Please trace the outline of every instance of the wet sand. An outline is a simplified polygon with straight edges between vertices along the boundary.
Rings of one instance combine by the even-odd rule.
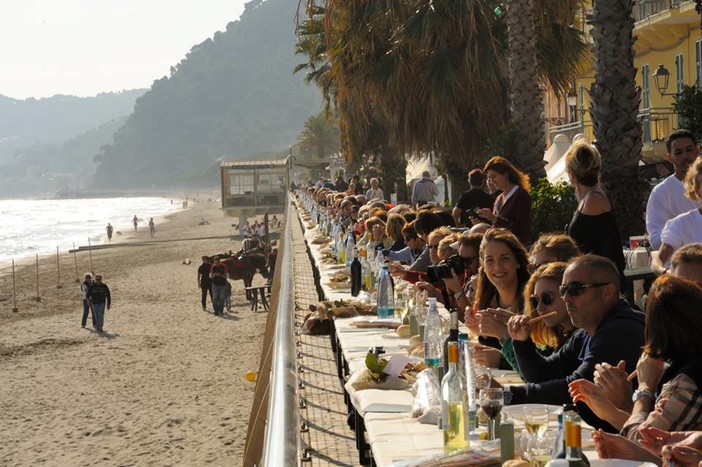
[[[86,329],[81,328],[82,307],[72,254],[61,253],[61,288],[57,288],[56,256],[40,259],[40,302],[35,301],[35,270],[32,262],[17,267],[17,313],[12,312],[12,279],[6,267],[0,273],[0,425],[3,437],[0,447],[0,465],[240,465],[255,384],[245,381],[246,371],[257,370],[267,313],[250,311],[241,281],[233,282],[232,313],[223,317],[214,317],[208,301],[208,312],[202,312],[196,274],[200,255],[238,249],[240,244],[229,240],[236,219],[223,217],[217,202],[202,201],[190,204],[190,209],[157,220],[156,236],[150,239],[147,225],[134,234],[130,226],[114,226],[124,235],[113,237],[111,247],[92,251],[93,267],[112,291],[113,304],[105,317],[104,335],[93,332],[89,317]],[[89,270],[89,254],[84,250],[77,254],[79,276]],[[203,216],[211,225],[197,225]],[[254,284],[266,281],[258,274]]]

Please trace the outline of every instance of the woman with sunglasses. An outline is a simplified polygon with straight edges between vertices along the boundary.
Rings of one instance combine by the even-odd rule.
[[[512,350],[512,343],[507,328],[507,322],[512,315],[521,314],[523,308],[523,289],[529,278],[527,252],[518,239],[511,231],[503,228],[492,228],[485,233],[480,246],[481,267],[479,271],[475,301],[475,314],[466,309],[465,324],[472,332],[479,335],[482,346],[476,348],[475,357],[483,365],[494,368],[517,369]]]
[[[546,353],[559,349],[571,336],[576,329],[571,321],[565,304],[559,292],[559,286],[562,280],[567,264],[563,262],[555,262],[543,265],[534,272],[526,286],[524,294],[526,303],[524,317],[529,319],[550,314],[556,311],[555,315],[545,318],[531,325],[530,338],[538,348]]]
[[[702,422],[702,320],[702,289],[691,282],[672,276],[662,276],[651,286],[646,310],[645,339],[644,351],[636,366],[638,388],[632,398],[634,405],[631,413],[621,410],[609,401],[602,388],[587,380],[577,380],[571,383],[569,389],[574,401],[585,403],[600,417],[619,430],[622,435],[633,440],[640,440],[639,430],[653,427],[663,430],[702,430]]]

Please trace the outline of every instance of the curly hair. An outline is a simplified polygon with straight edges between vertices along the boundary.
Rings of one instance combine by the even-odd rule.
[[[684,180],[685,195],[693,201],[700,201],[698,194],[698,192],[702,183],[702,159],[699,158],[689,167]]]

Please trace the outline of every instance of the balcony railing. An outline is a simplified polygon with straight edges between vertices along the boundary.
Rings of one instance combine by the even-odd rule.
[[[654,15],[667,10],[678,7],[687,0],[639,0],[635,6],[633,11],[634,17],[637,22],[648,18]]]
[[[642,131],[642,141],[645,145],[654,143],[665,140],[672,131],[678,127],[678,115],[671,108],[652,108],[648,109],[642,109],[638,115],[638,118],[641,123]]]

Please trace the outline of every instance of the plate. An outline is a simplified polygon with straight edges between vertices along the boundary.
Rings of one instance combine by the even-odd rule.
[[[649,462],[636,461],[620,459],[594,459],[590,461],[591,467],[655,467],[657,465]]]
[[[537,407],[542,406],[547,408],[549,412],[551,420],[556,420],[558,414],[562,412],[562,406],[555,405],[535,404],[517,404],[515,405],[508,405],[503,407],[502,411],[508,415],[512,419],[520,421],[524,421],[524,409],[527,407]]]
[[[381,335],[382,338],[387,339],[404,339],[398,335],[397,334],[395,331],[391,331]]]

